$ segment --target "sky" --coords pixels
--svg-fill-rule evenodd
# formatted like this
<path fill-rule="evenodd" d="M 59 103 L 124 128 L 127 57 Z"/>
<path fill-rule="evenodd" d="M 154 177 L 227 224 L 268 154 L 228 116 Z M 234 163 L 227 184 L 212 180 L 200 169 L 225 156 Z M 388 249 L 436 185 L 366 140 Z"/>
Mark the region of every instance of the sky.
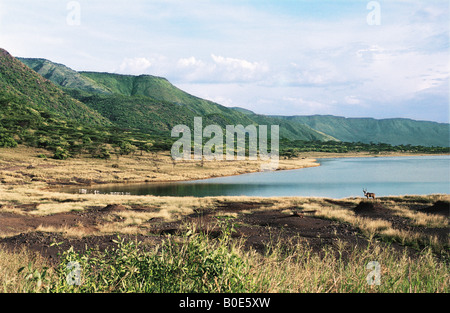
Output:
<path fill-rule="evenodd" d="M 349 117 L 393 118 L 398 117 L 449 123 L 450 23 L 449 0 L 382 0 L 378 1 L 360 0 L 99 0 L 0 0 L 0 46 L 15 56 L 44 58 L 67 66 L 78 71 L 92 71 L 139 75 L 146 74 L 164 77 L 176 86 L 189 93 L 231 107 L 242 107 L 260 114 L 287 115 L 301 115 L 328 114 Z"/>

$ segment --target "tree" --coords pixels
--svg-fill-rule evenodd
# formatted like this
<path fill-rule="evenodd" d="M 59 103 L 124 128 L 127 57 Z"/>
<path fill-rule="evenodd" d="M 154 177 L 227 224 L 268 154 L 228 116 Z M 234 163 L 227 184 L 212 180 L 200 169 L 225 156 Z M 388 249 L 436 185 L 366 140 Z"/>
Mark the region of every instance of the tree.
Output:
<path fill-rule="evenodd" d="M 58 146 L 55 151 L 53 158 L 61 160 L 64 160 L 70 157 L 70 155 L 69 151 L 62 147 Z"/>
<path fill-rule="evenodd" d="M 14 138 L 13 138 L 9 135 L 5 133 L 0 133 L 0 147 L 8 147 L 13 148 L 17 146 L 18 145 Z"/>
<path fill-rule="evenodd" d="M 119 146 L 120 150 L 119 151 L 120 155 L 129 155 L 130 153 L 134 153 L 137 149 L 137 147 L 128 142 L 121 142 Z"/>

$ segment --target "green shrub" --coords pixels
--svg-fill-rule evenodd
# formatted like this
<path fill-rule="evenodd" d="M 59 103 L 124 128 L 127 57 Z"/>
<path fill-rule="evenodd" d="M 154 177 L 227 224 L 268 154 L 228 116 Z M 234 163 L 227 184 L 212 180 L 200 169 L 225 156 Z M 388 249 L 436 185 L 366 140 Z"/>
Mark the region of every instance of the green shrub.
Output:
<path fill-rule="evenodd" d="M 72 248 L 63 253 L 61 262 L 57 270 L 59 279 L 52 287 L 50 291 L 57 292 L 159 292 L 165 293 L 196 292 L 242 292 L 248 290 L 250 282 L 248 273 L 249 269 L 248 264 L 233 250 L 229 234 L 225 234 L 218 240 L 212 242 L 206 234 L 200 234 L 189 231 L 183 236 L 181 241 L 176 241 L 169 238 L 154 250 L 146 250 L 139 242 L 131 241 L 127 242 L 119 237 L 115 242 L 118 247 L 102 252 L 93 249 L 83 255 L 76 253 Z M 69 265 L 76 261 L 82 270 L 80 285 L 69 284 L 66 280 L 73 270 Z"/>
<path fill-rule="evenodd" d="M 118 152 L 122 155 L 129 155 L 131 153 L 135 152 L 137 150 L 136 146 L 133 145 L 128 142 L 123 142 L 119 144 L 120 152 Z"/>
<path fill-rule="evenodd" d="M 17 143 L 13 138 L 6 134 L 0 134 L 0 147 L 11 148 L 17 147 L 18 144 Z"/>
<path fill-rule="evenodd" d="M 100 159 L 104 159 L 106 160 L 111 158 L 111 153 L 107 147 L 103 146 L 101 147 L 92 153 L 92 157 Z"/>
<path fill-rule="evenodd" d="M 70 157 L 70 155 L 69 151 L 61 147 L 57 147 L 54 153 L 54 154 L 53 158 L 56 159 L 61 160 L 65 160 Z"/>

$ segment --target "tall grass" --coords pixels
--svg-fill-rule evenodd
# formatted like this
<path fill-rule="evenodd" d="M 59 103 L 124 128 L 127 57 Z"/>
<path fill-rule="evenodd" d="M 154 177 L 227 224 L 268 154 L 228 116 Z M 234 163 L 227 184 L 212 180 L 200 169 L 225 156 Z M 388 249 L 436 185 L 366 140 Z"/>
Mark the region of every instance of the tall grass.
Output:
<path fill-rule="evenodd" d="M 138 292 L 167 293 L 202 292 L 238 292 L 276 293 L 283 292 L 291 293 L 354 292 L 440 292 L 449 293 L 449 263 L 436 259 L 430 248 L 413 257 L 404 252 L 397 251 L 385 244 L 372 242 L 366 246 L 352 247 L 339 240 L 333 246 L 326 246 L 319 252 L 312 250 L 307 244 L 281 241 L 268 245 L 266 253 L 262 254 L 250 249 L 245 249 L 242 243 L 231 239 L 231 228 L 224 228 L 221 235 L 216 238 L 191 228 L 181 236 L 170 237 L 160 245 L 152 248 L 146 247 L 135 241 L 116 240 L 116 247 L 105 251 L 91 250 L 81 255 L 70 248 L 61 255 L 61 261 L 57 268 L 46 277 L 42 273 L 30 267 L 23 270 L 22 274 L 28 278 L 28 291 L 57 292 Z M 372 262 L 379 262 L 379 284 L 370 284 L 368 280 L 373 273 L 373 269 L 366 267 Z M 79 282 L 74 284 L 67 278 L 75 275 L 72 261 L 77 263 L 80 269 Z"/>
<path fill-rule="evenodd" d="M 50 292 L 138 292 L 153 293 L 158 292 L 165 293 L 196 292 L 243 292 L 251 289 L 250 268 L 247 260 L 240 255 L 238 246 L 232 242 L 228 231 L 218 238 L 213 240 L 206 233 L 198 233 L 193 228 L 179 237 L 170 237 L 159 246 L 153 248 L 143 247 L 140 242 L 130 241 L 125 241 L 119 237 L 115 242 L 117 246 L 112 249 L 101 252 L 97 250 L 91 250 L 82 255 L 71 249 L 63 253 L 61 262 L 57 269 L 58 279 L 50 288 Z M 79 284 L 69 284 L 66 278 L 73 274 L 73 265 L 75 261 L 80 270 Z"/>
<path fill-rule="evenodd" d="M 334 247 L 330 246 L 324 247 L 320 253 L 316 253 L 306 245 L 297 245 L 286 248 L 279 245 L 274 246 L 269 254 L 263 257 L 255 255 L 251 258 L 254 278 L 259 292 L 281 292 L 320 293 L 325 292 L 350 293 L 385 292 L 389 293 L 420 292 L 449 292 L 449 283 L 448 264 L 442 263 L 436 259 L 430 249 L 422 251 L 419 256 L 412 258 L 405 252 L 396 252 L 388 246 L 373 242 L 364 247 L 351 247 L 338 240 Z M 377 262 L 380 266 L 380 285 L 372 284 L 368 281 L 372 276 L 374 269 L 368 266 L 373 262 Z"/>
<path fill-rule="evenodd" d="M 52 279 L 52 271 L 47 271 L 49 266 L 46 260 L 37 253 L 32 253 L 24 248 L 13 251 L 5 249 L 4 247 L 0 245 L 0 293 L 15 293 L 38 292 L 45 290 L 42 285 L 42 279 L 41 278 Z M 19 271 L 25 264 L 27 275 L 22 275 Z"/>

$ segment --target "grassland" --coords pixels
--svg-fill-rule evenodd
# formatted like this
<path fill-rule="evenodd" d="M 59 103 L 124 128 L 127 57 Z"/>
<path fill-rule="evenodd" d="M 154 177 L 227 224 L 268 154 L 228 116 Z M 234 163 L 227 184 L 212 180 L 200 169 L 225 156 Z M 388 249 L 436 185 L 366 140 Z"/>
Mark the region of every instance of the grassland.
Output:
<path fill-rule="evenodd" d="M 448 229 L 449 195 L 385 197 L 373 201 L 360 198 L 332 199 L 304 197 L 265 198 L 251 197 L 166 197 L 119 195 L 68 194 L 59 192 L 61 186 L 130 182 L 189 180 L 259 171 L 261 163 L 248 161 L 230 162 L 185 161 L 174 164 L 167 153 L 140 153 L 107 160 L 78 157 L 65 160 L 54 160 L 43 150 L 20 146 L 14 149 L 0 149 L 0 289 L 5 292 L 302 292 L 449 292 L 449 242 Z M 288 169 L 317 166 L 316 158 L 336 156 L 341 154 L 310 153 L 280 161 L 280 169 Z M 82 286 L 70 286 L 65 283 L 65 267 L 69 261 L 76 261 L 83 265 Z M 373 261 L 381 263 L 381 281 L 379 285 L 367 284 L 368 264 Z M 371 156 L 367 153 L 352 156 Z"/>

